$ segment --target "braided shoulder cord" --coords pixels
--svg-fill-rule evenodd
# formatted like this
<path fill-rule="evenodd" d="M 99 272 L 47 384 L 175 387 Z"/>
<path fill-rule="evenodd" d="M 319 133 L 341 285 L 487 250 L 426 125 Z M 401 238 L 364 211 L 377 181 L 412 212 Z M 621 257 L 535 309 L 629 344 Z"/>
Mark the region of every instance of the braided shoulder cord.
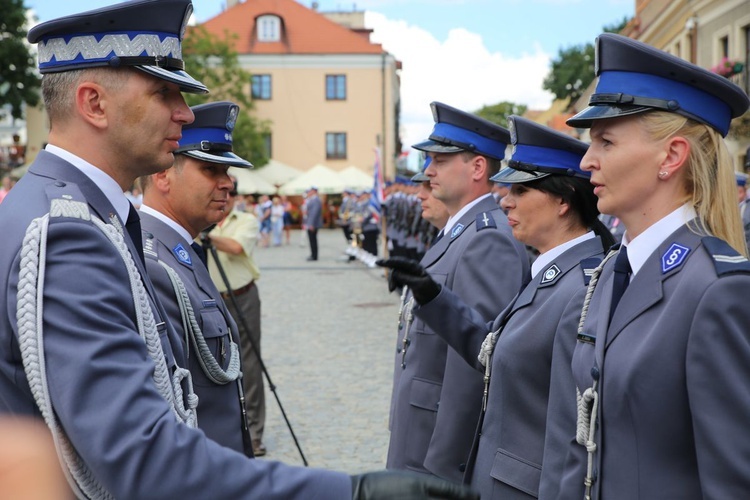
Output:
<path fill-rule="evenodd" d="M 198 354 L 198 360 L 203 371 L 210 380 L 216 384 L 222 385 L 236 380 L 241 375 L 240 364 L 239 347 L 234 341 L 230 341 L 230 357 L 229 364 L 226 370 L 222 369 L 212 353 L 195 318 L 195 314 L 184 284 L 177 272 L 163 261 L 159 260 L 159 264 L 164 268 L 170 279 L 179 306 L 185 334 L 189 337 Z"/>
<path fill-rule="evenodd" d="M 136 310 L 139 333 L 146 343 L 149 355 L 155 363 L 154 378 L 158 391 L 171 406 L 177 418 L 188 425 L 195 426 L 197 419 L 195 409 L 197 402 L 187 370 L 178 368 L 173 379 L 170 378 L 155 322 L 141 278 L 123 238 L 122 228 L 117 220 L 115 225 L 109 225 L 91 215 L 85 203 L 62 199 L 52 200 L 49 214 L 33 220 L 27 228 L 22 245 L 17 298 L 17 317 L 18 339 L 24 368 L 31 392 L 52 434 L 68 482 L 77 498 L 108 500 L 114 498 L 96 479 L 70 442 L 55 415 L 49 392 L 44 354 L 43 321 L 43 290 L 46 268 L 47 235 L 50 217 L 71 217 L 91 221 L 104 233 L 117 249 L 127 267 Z M 189 392 L 187 396 L 189 409 L 184 408 L 180 381 L 188 377 Z"/>
<path fill-rule="evenodd" d="M 587 388 L 582 395 L 576 387 L 577 407 L 578 415 L 577 420 L 576 441 L 587 449 L 587 473 L 584 480 L 585 488 L 585 499 L 590 500 L 593 483 L 593 470 L 594 454 L 597 448 L 595 440 L 596 418 L 598 410 L 598 380 L 594 380 L 591 387 Z M 580 336 L 583 332 L 583 326 L 588 315 L 590 303 L 603 268 L 608 261 L 619 252 L 611 250 L 593 272 L 587 290 L 583 304 L 577 332 Z"/>

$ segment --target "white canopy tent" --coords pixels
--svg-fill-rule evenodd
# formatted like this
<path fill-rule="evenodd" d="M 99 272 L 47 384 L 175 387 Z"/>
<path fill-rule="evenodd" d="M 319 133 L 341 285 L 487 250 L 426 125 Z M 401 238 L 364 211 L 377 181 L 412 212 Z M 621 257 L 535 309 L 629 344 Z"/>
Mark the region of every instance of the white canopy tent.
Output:
<path fill-rule="evenodd" d="M 303 173 L 302 171 L 278 161 L 272 159 L 264 166 L 256 168 L 255 173 L 274 186 L 280 186 L 299 176 Z"/>
<path fill-rule="evenodd" d="M 343 181 L 337 172 L 323 165 L 318 164 L 299 176 L 281 186 L 278 191 L 280 195 L 303 195 L 310 187 L 315 186 L 321 194 L 334 194 L 343 192 L 345 185 Z"/>
<path fill-rule="evenodd" d="M 350 166 L 339 172 L 339 175 L 342 179 L 346 188 L 357 191 L 369 190 L 373 188 L 374 182 L 373 174 L 367 174 L 359 168 L 355 166 Z"/>
<path fill-rule="evenodd" d="M 239 194 L 266 194 L 270 195 L 276 193 L 277 188 L 259 175 L 258 173 L 251 169 L 234 167 L 230 167 L 228 173 L 237 179 L 237 190 Z"/>

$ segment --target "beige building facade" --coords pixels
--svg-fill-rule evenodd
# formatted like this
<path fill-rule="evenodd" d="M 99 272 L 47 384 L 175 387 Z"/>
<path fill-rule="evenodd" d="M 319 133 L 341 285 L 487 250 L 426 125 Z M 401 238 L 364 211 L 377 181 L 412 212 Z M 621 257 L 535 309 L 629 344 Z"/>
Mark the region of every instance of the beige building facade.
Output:
<path fill-rule="evenodd" d="M 725 58 L 742 64 L 742 70 L 727 77 L 750 94 L 750 80 L 748 76 L 748 62 L 750 58 L 750 0 L 636 0 L 636 16 L 626 27 L 623 34 L 639 40 L 671 53 L 706 69 L 714 68 Z M 747 152 L 750 145 L 750 112 L 743 117 L 734 121 L 727 140 L 727 144 L 734 159 L 736 169 L 743 170 L 748 159 Z"/>
<path fill-rule="evenodd" d="M 363 28 L 364 16 L 362 12 L 319 13 L 292 0 L 254 0 L 230 5 L 225 11 L 202 25 L 211 33 L 221 37 L 226 32 L 237 36 L 235 47 L 240 65 L 253 76 L 246 89 L 253 99 L 255 116 L 270 123 L 271 133 L 266 142 L 271 158 L 304 171 L 319 163 L 338 171 L 353 165 L 371 174 L 376 156 L 375 149 L 379 148 L 385 176 L 392 178 L 395 173 L 395 159 L 400 152 L 399 127 L 399 103 L 400 99 L 399 62 L 379 45 L 369 42 L 370 30 Z"/>

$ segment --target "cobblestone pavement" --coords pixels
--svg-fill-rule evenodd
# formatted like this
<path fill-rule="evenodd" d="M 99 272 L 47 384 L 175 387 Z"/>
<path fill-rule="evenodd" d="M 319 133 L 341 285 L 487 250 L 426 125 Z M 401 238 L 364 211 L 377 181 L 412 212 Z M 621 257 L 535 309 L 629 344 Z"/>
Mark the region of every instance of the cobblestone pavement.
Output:
<path fill-rule="evenodd" d="M 387 428 L 390 399 L 399 297 L 388 292 L 382 268 L 369 269 L 360 261 L 346 262 L 344 254 L 346 244 L 341 229 L 319 230 L 319 261 L 306 262 L 309 251 L 306 232 L 292 231 L 290 244 L 279 247 L 256 248 L 254 256 L 261 269 L 261 277 L 258 283 L 261 300 L 262 322 L 262 355 L 284 409 L 310 466 L 355 473 L 384 468 L 389 434 Z M 302 465 L 302 460 L 266 380 L 267 417 L 264 438 L 268 453 L 264 459 L 279 460 L 288 464 Z"/>

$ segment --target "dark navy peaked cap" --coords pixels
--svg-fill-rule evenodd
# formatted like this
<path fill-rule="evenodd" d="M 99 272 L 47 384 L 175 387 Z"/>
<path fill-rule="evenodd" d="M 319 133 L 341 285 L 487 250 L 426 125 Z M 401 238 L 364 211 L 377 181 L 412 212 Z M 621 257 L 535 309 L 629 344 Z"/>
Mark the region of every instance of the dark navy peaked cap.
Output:
<path fill-rule="evenodd" d="M 508 166 L 492 177 L 493 181 L 513 184 L 527 182 L 553 175 L 574 176 L 584 178 L 590 178 L 590 173 L 581 170 L 580 163 L 588 148 L 587 144 L 570 136 L 534 122 L 528 119 L 513 115 L 508 118 L 511 141 L 513 147 L 511 157 L 508 162 Z"/>
<path fill-rule="evenodd" d="M 411 146 L 415 149 L 428 152 L 445 153 L 455 153 L 466 151 L 501 160 L 504 158 L 505 149 L 510 140 L 510 136 L 508 130 L 473 114 L 465 112 L 439 102 L 432 102 L 431 107 L 435 124 L 429 139 Z"/>
<path fill-rule="evenodd" d="M 183 154 L 199 160 L 239 167 L 252 168 L 252 164 L 233 153 L 232 135 L 239 112 L 239 106 L 231 102 L 224 101 L 204 104 L 191 107 L 195 117 L 194 123 L 182 127 L 182 137 L 179 142 L 180 146 L 174 154 Z"/>
<path fill-rule="evenodd" d="M 588 107 L 567 121 L 568 125 L 581 128 L 589 128 L 594 120 L 634 114 L 652 110 L 661 110 L 676 113 L 713 127 L 723 135 L 727 135 L 732 118 L 742 115 L 748 108 L 750 101 L 742 89 L 725 78 L 677 57 L 635 40 L 617 34 L 605 33 L 597 37 L 596 52 L 596 74 L 599 78 L 595 92 L 590 99 Z"/>
<path fill-rule="evenodd" d="M 179 85 L 182 91 L 193 93 L 208 93 L 208 88 L 184 71 L 181 44 L 188 21 L 193 11 L 191 0 L 134 0 L 41 23 L 30 30 L 27 37 L 29 42 L 38 43 L 39 69 L 42 74 L 68 71 L 96 67 L 118 67 L 131 66 L 159 78 Z"/>

